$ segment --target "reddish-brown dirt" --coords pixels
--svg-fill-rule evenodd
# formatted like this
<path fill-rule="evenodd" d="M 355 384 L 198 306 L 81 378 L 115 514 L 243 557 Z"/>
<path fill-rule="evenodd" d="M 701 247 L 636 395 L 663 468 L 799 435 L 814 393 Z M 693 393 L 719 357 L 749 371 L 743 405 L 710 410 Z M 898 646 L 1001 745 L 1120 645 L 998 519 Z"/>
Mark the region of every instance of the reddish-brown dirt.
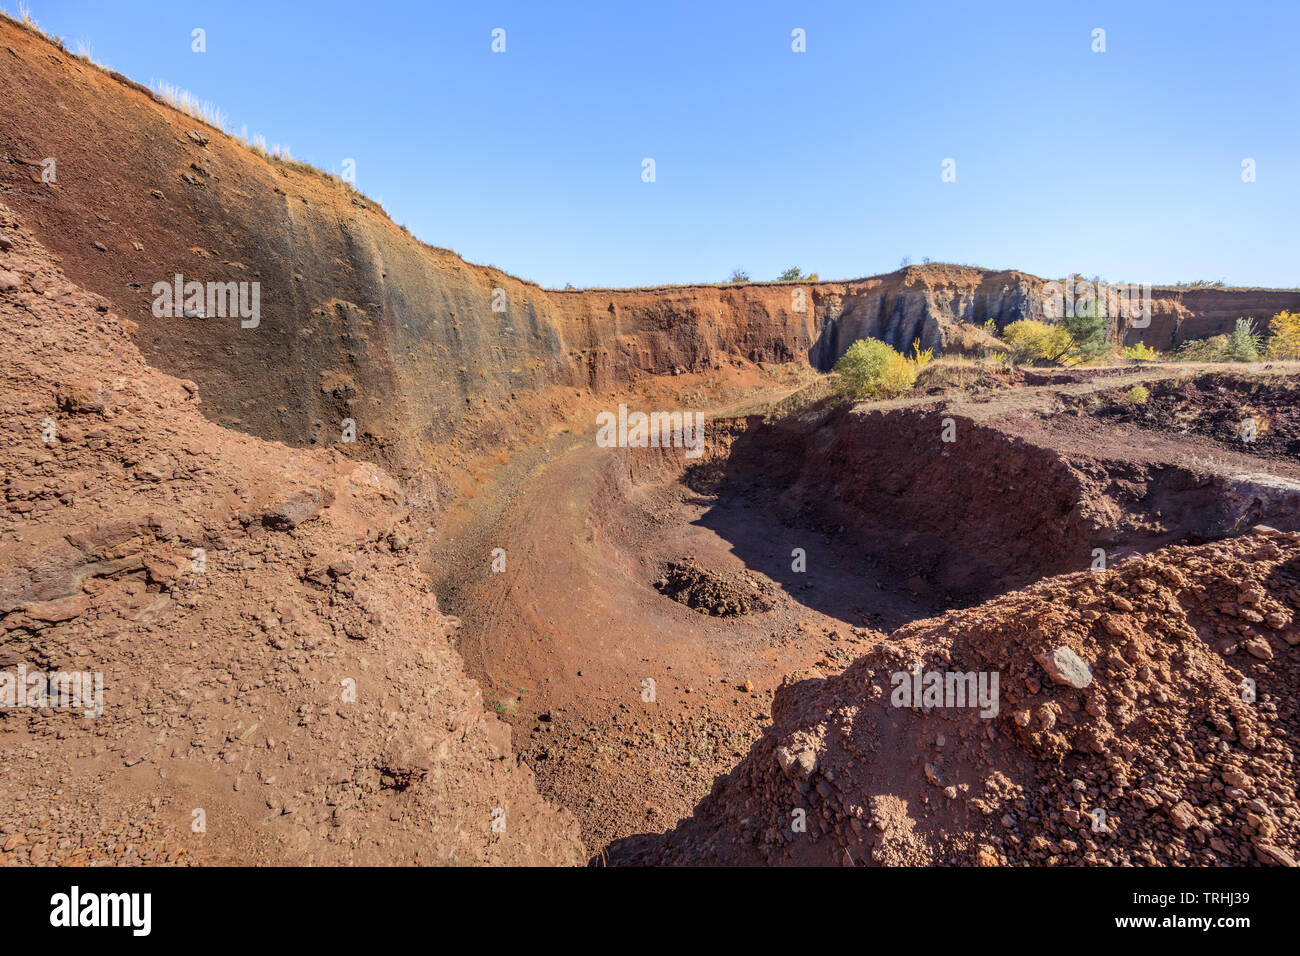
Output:
<path fill-rule="evenodd" d="M 881 632 L 1031 584 L 1048 575 L 1089 568 L 1101 553 L 1111 562 L 1172 543 L 1207 541 L 1266 521 L 1285 529 L 1300 528 L 1300 468 L 1243 455 L 1198 455 L 1213 448 L 1208 440 L 1171 440 L 1134 426 L 1107 425 L 1065 411 L 1080 396 L 1105 393 L 1135 375 L 1158 384 L 1169 369 L 1145 369 L 1112 376 L 1063 376 L 1058 384 L 953 395 L 941 402 L 904 400 L 873 409 L 773 399 L 774 415 L 716 412 L 704 456 L 691 461 L 675 451 L 599 449 L 587 438 L 554 450 L 550 461 L 513 487 L 498 514 L 468 535 L 450 534 L 435 551 L 449 563 L 439 592 L 464 621 L 460 645 L 472 674 L 500 691 L 496 704 L 513 726 L 520 758 L 535 770 L 543 793 L 578 814 L 597 862 L 625 858 L 620 840 L 688 813 L 694 799 L 759 737 L 774 691 L 796 677 L 822 677 L 890 643 Z M 705 616 L 660 592 L 668 564 L 684 565 L 772 600 L 771 610 Z M 493 574 L 488 553 L 499 546 L 507 554 L 506 571 Z M 950 444 L 941 440 L 946 418 L 956 427 Z M 805 551 L 805 570 L 794 570 L 795 548 Z"/>
<path fill-rule="evenodd" d="M 1108 420 L 1128 422 L 1176 436 L 1197 435 L 1211 438 L 1223 448 L 1265 458 L 1300 462 L 1300 386 L 1291 376 L 1218 372 L 1204 375 L 1187 375 L 1155 383 L 1135 399 L 1131 389 L 1106 392 L 1072 403 L 1086 413 Z"/>
<path fill-rule="evenodd" d="M 468 667 L 498 711 L 513 725 L 515 750 L 537 775 L 543 793 L 577 813 L 593 853 L 617 836 L 653 825 L 666 826 L 689 810 L 715 776 L 738 760 L 765 720 L 772 691 L 791 670 L 818 671 L 849 662 L 865 631 L 824 615 L 812 615 L 759 573 L 775 608 L 738 617 L 705 616 L 655 590 L 668 560 L 695 565 L 730 581 L 748 575 L 725 535 L 707 526 L 712 504 L 680 484 L 681 454 L 597 448 L 589 432 L 510 488 L 509 482 L 493 483 L 474 500 L 475 522 L 450 522 L 432 552 L 441 570 L 440 600 L 463 620 L 459 645 Z M 505 551 L 505 571 L 492 571 L 492 549 Z M 745 506 L 736 502 L 733 515 L 742 517 Z"/>

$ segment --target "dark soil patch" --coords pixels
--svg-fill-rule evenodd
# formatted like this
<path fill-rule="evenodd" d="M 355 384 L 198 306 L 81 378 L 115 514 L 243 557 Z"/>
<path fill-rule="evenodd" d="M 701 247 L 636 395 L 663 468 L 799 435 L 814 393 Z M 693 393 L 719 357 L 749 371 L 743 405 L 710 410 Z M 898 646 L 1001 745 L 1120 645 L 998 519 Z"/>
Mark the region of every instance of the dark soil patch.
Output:
<path fill-rule="evenodd" d="M 1145 401 L 1130 389 L 1117 389 L 1066 401 L 1091 415 L 1120 421 L 1177 435 L 1195 434 L 1206 437 L 1234 450 L 1267 459 L 1300 461 L 1300 383 L 1293 378 L 1248 376 L 1230 373 L 1215 373 L 1189 378 L 1148 383 Z"/>
<path fill-rule="evenodd" d="M 759 576 L 753 576 L 743 573 L 717 574 L 689 560 L 681 562 L 671 562 L 653 585 L 660 593 L 700 613 L 720 617 L 732 617 L 771 610 L 773 585 Z"/>

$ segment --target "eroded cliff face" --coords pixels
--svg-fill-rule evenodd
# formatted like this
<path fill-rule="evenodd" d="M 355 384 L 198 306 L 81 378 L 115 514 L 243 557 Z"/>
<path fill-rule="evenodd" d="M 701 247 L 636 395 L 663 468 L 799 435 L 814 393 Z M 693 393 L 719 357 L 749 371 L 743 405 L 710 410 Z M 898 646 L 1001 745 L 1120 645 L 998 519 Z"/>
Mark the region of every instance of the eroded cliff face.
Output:
<path fill-rule="evenodd" d="M 352 189 L 304 165 L 264 159 L 233 139 L 156 101 L 146 89 L 73 57 L 8 21 L 0 21 L 0 192 L 76 283 L 107 298 L 129 324 L 135 343 L 153 366 L 199 384 L 208 417 L 248 433 L 300 446 L 340 444 L 350 428 L 357 440 L 344 448 L 406 476 L 447 440 L 477 440 L 555 413 L 565 399 L 543 397 L 557 389 L 607 391 L 647 376 L 805 358 L 827 370 L 853 341 L 871 335 L 906 350 L 915 341 L 938 351 L 967 351 L 993 345 L 980 326 L 1041 317 L 1043 280 L 1026 274 L 931 264 L 849 282 L 677 287 L 637 290 L 548 290 L 421 243 Z M 1229 328 L 1239 314 L 1269 317 L 1281 307 L 1300 308 L 1300 294 L 1262 290 L 1159 291 L 1148 340 L 1159 347 Z M 176 282 L 257 284 L 257 323 L 205 307 L 156 316 L 157 286 Z M 46 157 L 55 161 L 53 181 L 44 176 Z"/>
<path fill-rule="evenodd" d="M 209 417 L 241 430 L 296 445 L 335 444 L 352 419 L 360 452 L 401 470 L 433 444 L 474 430 L 475 418 L 488 408 L 499 416 L 524 394 L 556 386 L 602 390 L 648 375 L 703 370 L 732 363 L 789 361 L 805 356 L 814 339 L 814 312 L 794 310 L 788 289 L 764 286 L 633 291 L 550 291 L 419 242 L 357 193 L 305 166 L 263 159 L 234 140 L 154 100 L 148 91 L 96 69 L 5 21 L 0 76 L 0 190 L 76 282 L 108 299 L 134 326 L 133 339 L 152 365 L 200 384 Z M 172 284 L 178 274 L 185 281 L 258 284 L 258 323 L 197 308 L 155 316 L 156 283 Z M 43 181 L 40 160 L 56 159 L 55 181 Z"/>
<path fill-rule="evenodd" d="M 1054 295 L 1048 280 L 1015 271 L 994 272 L 971 267 L 934 265 L 906 268 L 892 274 L 843 285 L 826 283 L 813 287 L 819 335 L 808 356 L 813 366 L 826 372 L 853 342 L 868 337 L 880 339 L 905 352 L 919 339 L 921 347 L 944 351 L 971 351 L 998 346 L 982 334 L 982 326 L 991 319 L 999 330 L 1016 320 L 1056 321 L 1050 302 Z M 1160 351 L 1171 351 L 1186 341 L 1232 331 L 1239 317 L 1254 317 L 1261 332 L 1279 311 L 1300 309 L 1300 291 L 1272 289 L 1151 287 L 1151 321 L 1144 327 L 1129 327 L 1127 320 L 1117 318 L 1114 331 L 1128 346 L 1142 341 Z M 1059 297 L 1065 280 L 1057 280 Z"/>
<path fill-rule="evenodd" d="M 1152 317 L 1150 327 L 1143 329 L 1129 329 L 1125 336 L 1126 345 L 1142 340 L 1157 350 L 1170 350 L 1190 340 L 1231 332 L 1240 317 L 1254 318 L 1259 331 L 1265 330 L 1271 318 L 1280 311 L 1300 309 L 1300 290 L 1216 288 L 1182 289 L 1169 287 L 1152 289 Z"/>
<path fill-rule="evenodd" d="M 820 334 L 809 355 L 810 361 L 816 368 L 827 371 L 853 342 L 867 337 L 880 339 L 905 352 L 919 339 L 920 347 L 944 351 L 962 351 L 982 343 L 981 327 L 991 319 L 999 329 L 1013 321 L 1042 315 L 1042 279 L 1014 271 L 992 272 L 972 267 L 939 265 L 907 267 L 891 274 L 846 284 L 820 284 L 814 294 Z"/>

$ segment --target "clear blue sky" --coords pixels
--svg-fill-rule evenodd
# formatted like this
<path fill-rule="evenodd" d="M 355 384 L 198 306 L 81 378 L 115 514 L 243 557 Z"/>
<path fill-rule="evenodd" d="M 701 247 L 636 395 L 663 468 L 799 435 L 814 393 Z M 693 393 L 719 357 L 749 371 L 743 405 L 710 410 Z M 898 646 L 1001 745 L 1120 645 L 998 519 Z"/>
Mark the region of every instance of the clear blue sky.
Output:
<path fill-rule="evenodd" d="M 1093 3 L 839 2 L 457 3 L 30 0 L 32 15 L 48 33 L 91 44 L 94 58 L 143 83 L 165 79 L 219 105 L 231 122 L 291 147 L 293 156 L 334 172 L 354 157 L 359 187 L 420 238 L 549 286 L 615 286 L 724 280 L 735 266 L 763 280 L 794 264 L 829 280 L 890 271 L 906 256 L 1022 270 L 1053 278 L 1074 271 L 1115 281 L 1221 279 L 1238 285 L 1300 286 L 1300 3 L 1142 2 Z M 207 53 L 190 52 L 194 27 L 206 29 Z M 506 53 L 491 53 L 491 30 L 506 29 Z M 790 50 L 794 28 L 806 30 L 807 53 Z M 1242 183 L 1242 159 L 1257 163 L 1257 182 Z M 956 160 L 956 183 L 940 181 L 945 158 Z M 656 160 L 657 182 L 641 181 L 645 157 Z M 1091 50 L 1093 29 L 1106 30 L 1106 53 Z"/>

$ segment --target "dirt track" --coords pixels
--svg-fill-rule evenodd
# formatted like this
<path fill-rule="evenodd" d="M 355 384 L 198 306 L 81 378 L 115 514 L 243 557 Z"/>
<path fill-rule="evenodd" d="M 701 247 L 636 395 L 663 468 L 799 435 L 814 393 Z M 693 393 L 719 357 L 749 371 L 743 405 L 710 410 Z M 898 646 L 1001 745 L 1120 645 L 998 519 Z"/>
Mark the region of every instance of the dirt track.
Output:
<path fill-rule="evenodd" d="M 593 852 L 627 833 L 662 829 L 686 814 L 717 777 L 743 755 L 767 718 L 772 692 L 784 677 L 847 662 L 863 643 L 842 620 L 812 611 L 782 593 L 773 611 L 749 617 L 711 619 L 659 594 L 653 586 L 662 563 L 690 556 L 716 573 L 747 570 L 736 552 L 764 545 L 776 556 L 812 543 L 807 535 L 774 526 L 743 504 L 719 505 L 678 485 L 679 462 L 641 462 L 652 474 L 626 497 L 616 490 L 628 451 L 597 448 L 589 434 L 555 442 L 554 457 L 496 482 L 475 499 L 477 513 L 499 516 L 467 527 L 453 518 L 435 550 L 446 563 L 438 599 L 463 620 L 458 647 L 488 699 L 512 725 L 516 753 L 535 770 L 543 794 L 574 810 L 584 825 L 584 838 Z M 850 581 L 836 563 L 827 563 L 813 576 L 826 590 L 845 591 Z M 505 548 L 507 571 L 492 573 L 490 551 Z"/>

